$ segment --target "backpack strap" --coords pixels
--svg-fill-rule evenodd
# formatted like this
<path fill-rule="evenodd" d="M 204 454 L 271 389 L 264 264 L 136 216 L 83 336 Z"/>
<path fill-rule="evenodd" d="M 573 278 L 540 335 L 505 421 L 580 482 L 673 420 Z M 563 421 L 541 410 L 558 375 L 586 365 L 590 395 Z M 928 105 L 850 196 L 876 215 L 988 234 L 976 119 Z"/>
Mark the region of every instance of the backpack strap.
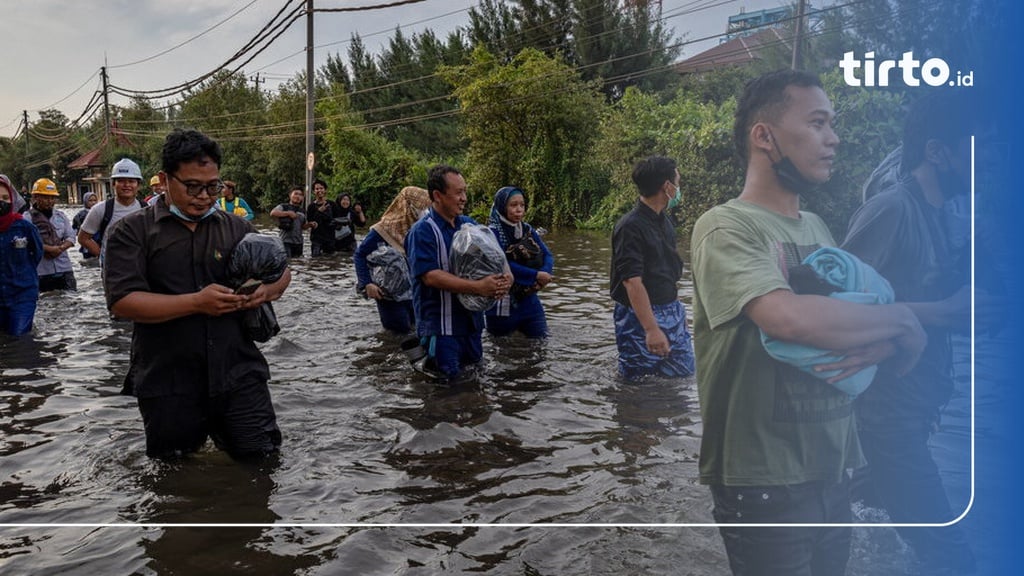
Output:
<path fill-rule="evenodd" d="M 113 197 L 105 200 L 104 214 L 97 232 L 92 238 L 98 243 L 101 243 L 106 230 L 109 225 L 113 215 L 115 198 Z M 141 209 L 145 209 L 148 205 L 142 198 L 136 198 L 136 200 Z"/>
<path fill-rule="evenodd" d="M 102 242 L 106 230 L 109 225 L 113 215 L 114 205 L 115 200 L 113 197 L 105 200 L 104 210 L 104 214 L 99 227 L 93 238 L 98 242 Z"/>

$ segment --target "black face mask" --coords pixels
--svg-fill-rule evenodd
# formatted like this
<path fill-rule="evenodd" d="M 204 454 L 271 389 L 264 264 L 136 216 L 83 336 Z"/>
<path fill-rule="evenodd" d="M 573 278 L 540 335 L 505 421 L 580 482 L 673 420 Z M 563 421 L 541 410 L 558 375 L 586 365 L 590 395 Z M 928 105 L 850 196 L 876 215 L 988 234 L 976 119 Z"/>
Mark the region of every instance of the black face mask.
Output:
<path fill-rule="evenodd" d="M 789 158 L 784 156 L 772 165 L 778 179 L 782 186 L 791 192 L 804 196 L 816 190 L 819 185 L 805 178 L 799 171 Z"/>
<path fill-rule="evenodd" d="M 957 172 L 950 167 L 951 163 L 947 154 L 945 167 L 940 167 L 936 166 L 936 178 L 944 200 L 949 200 L 957 196 L 969 194 L 970 190 L 969 182 L 965 181 Z"/>
<path fill-rule="evenodd" d="M 774 147 L 780 158 L 778 161 L 773 161 L 772 167 L 781 185 L 792 193 L 803 195 L 813 192 L 817 189 L 818 185 L 804 177 L 790 159 L 782 153 L 773 135 L 769 131 L 769 136 Z"/>
<path fill-rule="evenodd" d="M 13 206 L 11 202 L 5 201 L 0 200 L 0 216 L 5 216 L 9 214 L 12 210 Z"/>

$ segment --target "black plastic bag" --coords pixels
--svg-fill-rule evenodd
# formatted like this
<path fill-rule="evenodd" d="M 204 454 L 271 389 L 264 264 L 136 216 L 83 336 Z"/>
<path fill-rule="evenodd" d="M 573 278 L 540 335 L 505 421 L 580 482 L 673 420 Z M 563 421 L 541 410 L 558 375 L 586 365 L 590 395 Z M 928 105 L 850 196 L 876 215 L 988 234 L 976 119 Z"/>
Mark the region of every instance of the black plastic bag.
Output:
<path fill-rule="evenodd" d="M 228 265 L 229 283 L 236 288 L 249 279 L 257 279 L 267 285 L 279 280 L 288 267 L 288 254 L 280 238 L 256 233 L 247 233 L 233 250 Z M 247 334 L 256 342 L 266 342 L 281 331 L 271 302 L 265 302 L 258 307 L 244 312 L 242 321 Z"/>
<path fill-rule="evenodd" d="M 232 251 L 228 266 L 228 273 L 231 287 L 237 287 L 250 278 L 259 280 L 266 284 L 276 282 L 282 276 L 288 265 L 288 254 L 281 240 L 277 237 L 252 232 L 245 235 Z"/>
<path fill-rule="evenodd" d="M 266 342 L 281 331 L 273 308 L 271 302 L 264 302 L 257 308 L 246 310 L 243 316 L 243 325 L 249 337 L 256 342 Z"/>

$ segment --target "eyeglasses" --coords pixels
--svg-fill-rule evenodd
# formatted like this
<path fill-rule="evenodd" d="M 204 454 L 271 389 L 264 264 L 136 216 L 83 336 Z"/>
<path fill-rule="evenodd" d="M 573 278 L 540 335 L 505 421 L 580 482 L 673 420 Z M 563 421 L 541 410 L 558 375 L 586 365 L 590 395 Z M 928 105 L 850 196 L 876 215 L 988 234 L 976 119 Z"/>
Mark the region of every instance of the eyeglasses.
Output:
<path fill-rule="evenodd" d="M 172 173 L 168 173 L 169 176 L 184 186 L 188 195 L 192 197 L 198 197 L 204 191 L 211 197 L 215 197 L 220 195 L 226 187 L 223 181 L 219 180 L 210 183 L 204 184 L 200 182 L 192 181 L 183 181 Z"/>

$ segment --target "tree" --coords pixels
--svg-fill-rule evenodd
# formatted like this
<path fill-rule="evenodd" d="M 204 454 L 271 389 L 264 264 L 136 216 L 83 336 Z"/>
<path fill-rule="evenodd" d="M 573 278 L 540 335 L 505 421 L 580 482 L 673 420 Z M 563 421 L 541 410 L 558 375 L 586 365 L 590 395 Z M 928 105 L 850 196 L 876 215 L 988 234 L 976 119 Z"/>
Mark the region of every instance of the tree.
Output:
<path fill-rule="evenodd" d="M 504 185 L 517 184 L 527 193 L 531 220 L 554 226 L 573 226 L 585 219 L 602 191 L 591 157 L 592 146 L 598 126 L 598 116 L 603 100 L 596 84 L 583 81 L 577 72 L 564 62 L 533 49 L 525 49 L 506 65 L 482 48 L 477 48 L 468 65 L 443 69 L 442 74 L 453 84 L 463 112 L 469 145 L 467 164 L 471 171 L 471 207 L 478 216 L 488 213 L 492 192 Z"/>
<path fill-rule="evenodd" d="M 221 176 L 236 181 L 242 191 L 253 189 L 263 176 L 259 141 L 264 138 L 274 137 L 283 132 L 279 126 L 266 126 L 263 97 L 256 88 L 250 86 L 244 74 L 221 71 L 208 81 L 183 97 L 180 103 L 180 113 L 175 123 L 179 126 L 194 128 L 201 131 L 218 142 L 222 149 Z"/>
<path fill-rule="evenodd" d="M 601 89 L 610 102 L 622 97 L 626 86 L 638 85 L 649 91 L 660 90 L 675 82 L 676 74 L 668 67 L 680 51 L 671 45 L 672 35 L 653 15 L 650 2 L 640 1 L 624 3 L 617 0 L 516 0 L 513 4 L 492 0 L 485 0 L 470 12 L 469 36 L 476 46 L 483 46 L 505 63 L 525 48 L 534 48 L 551 57 L 558 57 L 579 70 L 584 80 L 601 80 Z"/>
<path fill-rule="evenodd" d="M 450 156 L 461 153 L 465 146 L 460 137 L 455 105 L 450 93 L 450 86 L 435 73 L 439 66 L 462 64 L 465 60 L 469 51 L 460 32 L 452 32 L 443 44 L 431 30 L 408 37 L 398 28 L 387 46 L 375 60 L 369 55 L 358 36 L 353 37 L 348 56 L 352 72 L 351 90 L 347 89 L 353 108 L 361 113 L 367 125 L 381 128 L 382 134 L 407 148 L 431 155 Z"/>
<path fill-rule="evenodd" d="M 253 179 L 250 190 L 261 206 L 269 209 L 286 200 L 288 188 L 292 185 L 301 185 L 305 178 L 305 133 L 306 88 L 304 75 L 298 73 L 294 78 L 282 83 L 266 105 L 265 119 L 268 126 L 274 127 L 273 132 L 259 139 L 257 163 L 250 172 Z M 318 164 L 322 166 L 326 164 L 322 159 Z"/>
<path fill-rule="evenodd" d="M 362 202 L 364 207 L 371 216 L 382 213 L 400 189 L 415 182 L 420 183 L 425 181 L 425 173 L 414 155 L 399 144 L 384 137 L 379 130 L 362 127 L 364 120 L 353 108 L 341 85 L 333 85 L 329 98 L 323 98 L 317 104 L 317 113 L 325 118 L 325 133 L 324 138 L 326 153 L 325 164 L 330 165 L 330 174 L 326 178 L 333 199 L 343 193 L 348 193 Z"/>

